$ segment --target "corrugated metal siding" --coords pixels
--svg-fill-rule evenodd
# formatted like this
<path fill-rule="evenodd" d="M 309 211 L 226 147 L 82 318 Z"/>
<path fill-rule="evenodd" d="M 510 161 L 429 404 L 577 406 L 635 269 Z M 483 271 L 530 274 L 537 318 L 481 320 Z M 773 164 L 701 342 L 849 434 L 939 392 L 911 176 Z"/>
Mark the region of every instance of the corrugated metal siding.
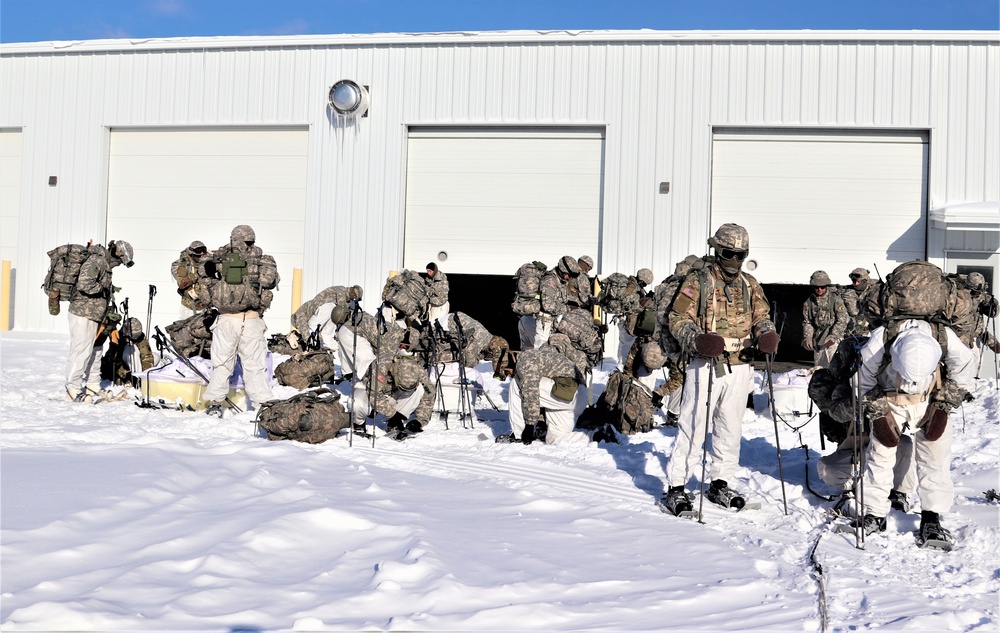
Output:
<path fill-rule="evenodd" d="M 712 127 L 725 126 L 908 128 L 931 130 L 930 205 L 1000 198 L 1000 47 L 994 38 L 932 35 L 708 34 L 690 38 L 645 33 L 608 38 L 550 34 L 501 37 L 492 35 L 343 38 L 327 45 L 318 38 L 247 38 L 236 43 L 169 41 L 147 51 L 126 42 L 48 52 L 21 45 L 0 45 L 0 126 L 23 128 L 22 219 L 19 238 L 17 327 L 63 330 L 62 321 L 48 317 L 35 285 L 48 265 L 43 251 L 55 243 L 105 237 L 108 128 L 133 126 L 308 125 L 310 130 L 304 284 L 305 296 L 331 283 L 362 282 L 374 298 L 386 272 L 401 262 L 407 125 L 463 124 L 583 124 L 607 127 L 603 232 L 604 273 L 650 265 L 661 279 L 684 254 L 704 252 L 708 226 Z M 343 125 L 330 118 L 325 96 L 330 85 L 343 77 L 371 86 L 372 102 L 369 117 Z M 658 194 L 660 181 L 671 181 L 670 194 Z M 48 175 L 60 175 L 59 187 L 47 187 Z"/>

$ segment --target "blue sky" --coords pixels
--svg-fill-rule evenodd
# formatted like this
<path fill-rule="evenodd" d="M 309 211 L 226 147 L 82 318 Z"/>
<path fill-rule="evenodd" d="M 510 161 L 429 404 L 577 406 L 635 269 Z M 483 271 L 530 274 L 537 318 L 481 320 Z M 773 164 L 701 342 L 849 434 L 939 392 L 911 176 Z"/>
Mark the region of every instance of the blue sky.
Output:
<path fill-rule="evenodd" d="M 27 42 L 57 40 L 201 36 L 321 34 L 530 29 L 544 30 L 629 29 L 683 30 L 694 29 L 802 29 L 937 30 L 1000 29 L 1000 2 L 996 0 L 0 0 L 0 42 Z"/>

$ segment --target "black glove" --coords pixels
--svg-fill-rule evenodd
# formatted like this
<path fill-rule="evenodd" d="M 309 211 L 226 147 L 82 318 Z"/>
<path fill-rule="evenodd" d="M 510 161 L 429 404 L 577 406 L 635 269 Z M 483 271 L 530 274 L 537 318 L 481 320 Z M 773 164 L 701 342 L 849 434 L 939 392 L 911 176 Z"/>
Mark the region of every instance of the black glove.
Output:
<path fill-rule="evenodd" d="M 772 354 L 776 353 L 780 339 L 776 331 L 769 331 L 759 335 L 757 346 L 759 350 L 765 354 Z"/>
<path fill-rule="evenodd" d="M 699 355 L 707 358 L 713 358 L 722 354 L 725 350 L 725 339 L 721 336 L 715 333 L 705 333 L 696 335 L 694 345 L 696 350 Z"/>
<path fill-rule="evenodd" d="M 659 391 L 654 391 L 651 398 L 654 407 L 659 408 L 662 406 L 664 399 L 664 395 L 658 392 Z"/>
<path fill-rule="evenodd" d="M 203 322 L 206 329 L 210 329 L 219 315 L 219 311 L 215 308 L 211 308 L 206 311 L 203 316 Z"/>
<path fill-rule="evenodd" d="M 208 277 L 216 279 L 221 279 L 221 275 L 217 268 L 216 262 L 214 260 L 210 260 L 205 262 L 204 267 L 205 272 Z"/>
<path fill-rule="evenodd" d="M 994 297 L 990 297 L 989 301 L 983 301 L 979 307 L 979 312 L 988 318 L 995 318 L 1000 310 L 997 299 Z"/>
<path fill-rule="evenodd" d="M 521 435 L 521 439 L 522 443 L 526 445 L 530 445 L 534 441 L 535 437 L 535 425 L 531 424 L 527 424 L 524 428 Z"/>

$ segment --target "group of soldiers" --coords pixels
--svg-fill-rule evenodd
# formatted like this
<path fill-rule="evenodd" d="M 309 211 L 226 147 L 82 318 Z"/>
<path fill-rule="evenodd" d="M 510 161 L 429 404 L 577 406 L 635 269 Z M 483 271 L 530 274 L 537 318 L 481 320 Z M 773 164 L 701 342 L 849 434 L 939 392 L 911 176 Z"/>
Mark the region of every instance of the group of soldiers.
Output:
<path fill-rule="evenodd" d="M 752 360 L 775 355 L 780 340 L 762 286 L 742 268 L 751 244 L 745 227 L 724 223 L 708 241 L 711 254 L 678 261 L 673 273 L 652 289 L 653 273 L 644 267 L 632 275 L 614 273 L 594 284 L 592 258 L 563 256 L 550 271 L 537 262 L 522 267 L 536 282 L 519 286 L 513 305 L 519 314 L 520 352 L 466 313 L 449 311 L 447 275 L 431 262 L 423 275 L 408 270 L 387 281 L 379 308 L 370 314 L 361 308 L 361 286 L 331 286 L 297 308 L 287 340 L 291 350 L 323 347 L 338 355 L 342 380 L 351 380 L 351 421 L 356 431 L 375 413 L 385 416 L 387 433 L 418 434 L 429 422 L 445 364 L 457 364 L 463 388 L 468 384 L 464 372 L 491 361 L 496 379 L 512 379 L 507 399 L 511 431 L 497 442 L 530 442 L 539 437 L 552 444 L 573 438 L 590 438 L 573 430 L 587 404 L 586 389 L 603 354 L 604 319 L 594 317 L 598 306 L 619 328 L 618 370 L 646 387 L 654 404 L 667 404 L 667 420 L 678 427 L 665 470 L 666 488 L 659 505 L 664 511 L 679 515 L 692 510 L 694 495 L 688 489 L 710 450 L 712 456 L 705 498 L 724 507 L 741 509 L 747 501 L 732 485 L 739 461 L 743 417 L 754 371 Z M 817 366 L 830 366 L 845 337 L 868 335 L 854 369 L 873 430 L 870 437 L 842 437 L 843 449 L 825 457 L 819 468 L 825 480 L 850 492 L 857 483 L 844 459 L 849 447 L 853 463 L 861 446 L 868 454 L 865 482 L 870 492 L 856 520 L 868 532 L 884 531 L 889 504 L 902 493 L 919 490 L 927 534 L 944 532 L 937 517 L 951 507 L 949 414 L 971 390 L 978 365 L 975 341 L 996 351 L 1000 347 L 986 330 L 981 315 L 996 316 L 996 304 L 980 274 L 968 275 L 965 288 L 977 308 L 967 325 L 933 327 L 918 318 L 883 323 L 879 310 L 881 287 L 860 267 L 851 272 L 851 288 L 840 290 L 822 270 L 811 275 L 812 295 L 804 306 L 804 347 L 814 352 Z M 249 225 L 234 227 L 229 243 L 213 251 L 194 241 L 171 267 L 184 308 L 202 316 L 211 329 L 213 372 L 206 392 L 207 414 L 222 417 L 237 355 L 242 361 L 247 394 L 256 403 L 274 399 L 265 372 L 267 345 L 263 316 L 279 278 L 274 259 L 261 250 Z M 113 241 L 110 248 L 94 255 L 81 279 L 81 300 L 70 307 L 71 353 L 67 392 L 76 398 L 88 360 L 82 340 L 93 347 L 94 321 L 83 308 L 88 299 L 103 304 L 89 312 L 104 312 L 111 289 L 111 269 L 132 259 L 131 246 Z M 896 462 L 914 454 L 919 481 Z"/>

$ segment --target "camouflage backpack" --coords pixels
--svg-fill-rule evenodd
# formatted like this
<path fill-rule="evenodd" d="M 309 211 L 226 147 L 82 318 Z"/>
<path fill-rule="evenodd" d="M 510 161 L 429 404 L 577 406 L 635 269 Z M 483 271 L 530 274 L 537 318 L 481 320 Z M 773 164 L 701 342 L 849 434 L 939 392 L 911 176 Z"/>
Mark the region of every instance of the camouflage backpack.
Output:
<path fill-rule="evenodd" d="M 524 263 L 518 270 L 515 275 L 516 292 L 514 301 L 511 306 L 512 311 L 519 316 L 525 316 L 537 314 L 541 310 L 540 297 L 540 280 L 547 270 L 546 265 L 539 261 Z"/>
<path fill-rule="evenodd" d="M 617 370 L 608 377 L 605 389 L 594 408 L 586 417 L 582 416 L 577 422 L 577 427 L 584 429 L 595 429 L 609 423 L 620 433 L 630 435 L 650 429 L 654 409 L 652 401 L 652 395 L 646 387 Z"/>
<path fill-rule="evenodd" d="M 422 318 L 428 302 L 427 287 L 422 277 L 416 271 L 404 270 L 400 273 L 389 279 L 383 292 L 383 300 L 391 306 L 404 318 Z"/>
<path fill-rule="evenodd" d="M 854 390 L 850 384 L 851 377 L 856 373 L 860 349 L 868 342 L 868 337 L 854 336 L 842 340 L 832 358 L 829 367 L 817 369 L 811 378 L 808 387 L 809 398 L 820 408 L 820 431 L 829 440 L 840 444 L 847 436 L 849 425 L 855 422 Z"/>
<path fill-rule="evenodd" d="M 199 356 L 206 358 L 211 358 L 212 331 L 205 325 L 205 313 L 199 313 L 187 318 L 176 321 L 165 328 L 172 344 L 178 352 L 189 358 Z"/>
<path fill-rule="evenodd" d="M 90 245 L 66 244 L 52 249 L 47 253 L 50 259 L 50 266 L 41 288 L 49 298 L 49 310 L 51 315 L 58 315 L 60 311 L 59 302 L 64 301 L 72 301 L 76 294 L 76 284 L 83 264 L 91 254 Z"/>
<path fill-rule="evenodd" d="M 296 354 L 279 364 L 274 371 L 275 378 L 281 385 L 293 387 L 300 390 L 319 386 L 326 382 L 332 381 L 335 374 L 334 358 L 331 352 L 324 350 Z"/>
<path fill-rule="evenodd" d="M 601 290 L 596 302 L 605 310 L 614 315 L 621 315 L 635 311 L 640 298 L 639 288 L 635 280 L 621 273 L 613 273 L 601 281 Z"/>
<path fill-rule="evenodd" d="M 258 404 L 257 424 L 266 431 L 269 440 L 292 440 L 315 444 L 321 443 L 336 436 L 341 429 L 348 424 L 349 416 L 340 402 L 340 394 L 327 388 L 323 388 L 301 393 L 286 400 L 272 400 Z"/>
<path fill-rule="evenodd" d="M 589 311 L 580 309 L 567 311 L 554 327 L 555 332 L 566 335 L 570 340 L 574 348 L 586 354 L 590 366 L 596 365 L 600 362 L 603 348 L 603 343 L 593 317 Z"/>

